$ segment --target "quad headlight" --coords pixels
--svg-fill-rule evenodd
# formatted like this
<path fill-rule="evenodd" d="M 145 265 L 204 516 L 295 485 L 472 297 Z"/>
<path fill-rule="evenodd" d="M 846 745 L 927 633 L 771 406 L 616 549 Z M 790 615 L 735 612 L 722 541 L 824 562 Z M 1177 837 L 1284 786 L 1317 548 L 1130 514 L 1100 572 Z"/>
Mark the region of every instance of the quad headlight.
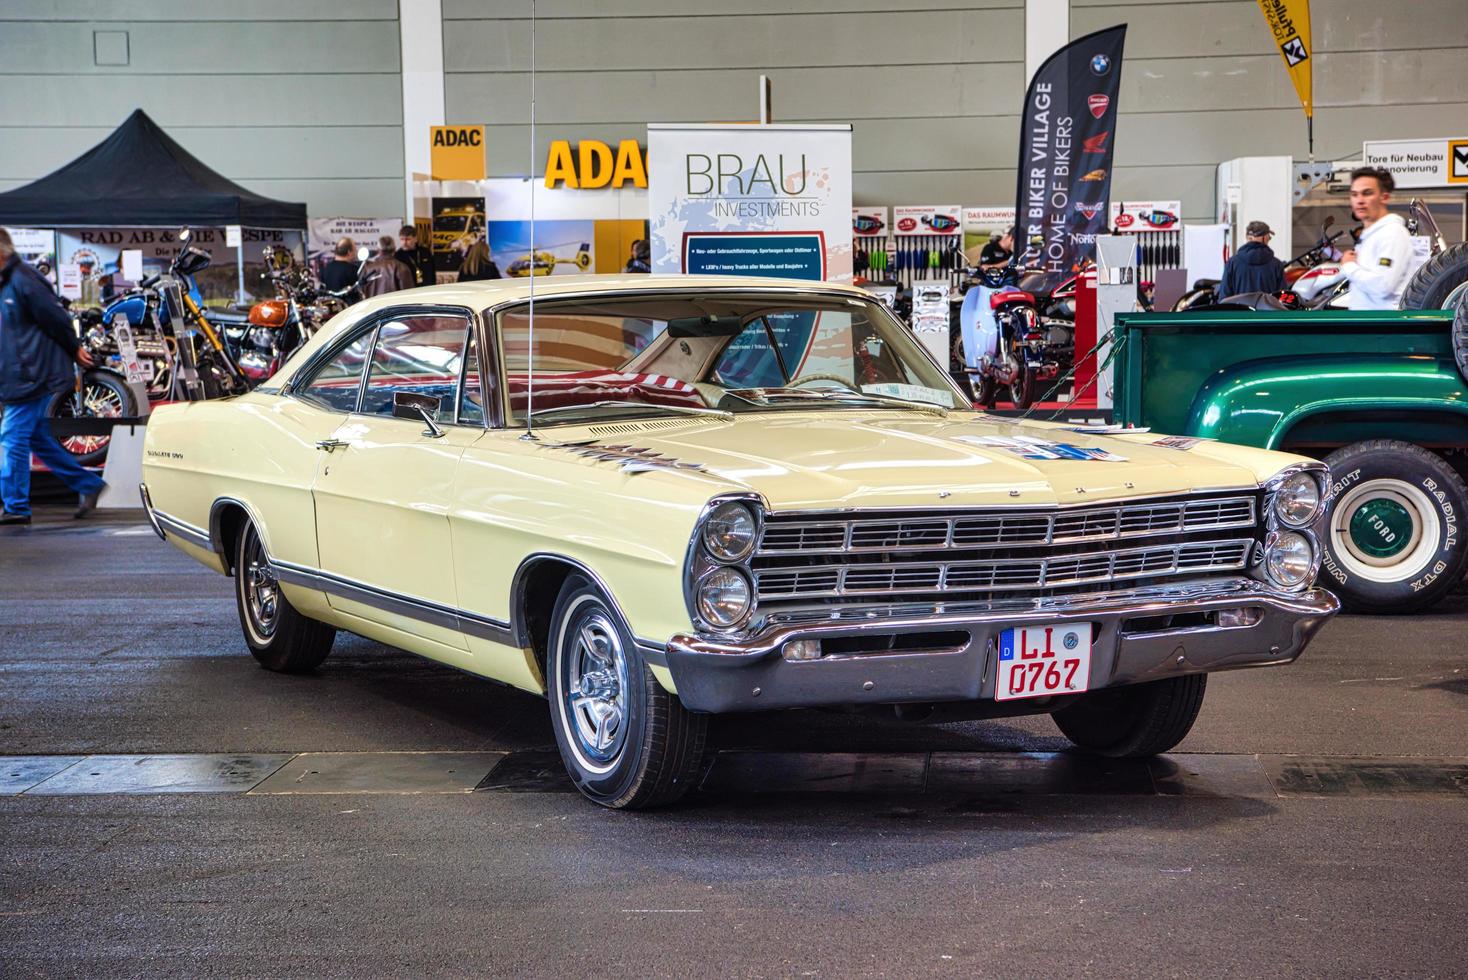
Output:
<path fill-rule="evenodd" d="M 754 514 L 744 504 L 732 501 L 727 501 L 715 507 L 707 516 L 702 527 L 702 538 L 704 546 L 710 555 L 721 562 L 740 562 L 753 551 L 757 540 L 759 528 Z"/>
<path fill-rule="evenodd" d="M 1323 498 L 1320 484 L 1316 476 L 1307 472 L 1295 472 L 1281 481 L 1273 496 L 1273 506 L 1276 517 L 1286 525 L 1297 528 L 1311 525 L 1319 514 Z"/>
<path fill-rule="evenodd" d="M 715 569 L 702 577 L 696 585 L 694 599 L 699 617 L 703 622 L 717 629 L 728 629 L 738 625 L 748 616 L 753 604 L 753 589 L 747 574 L 734 567 L 724 566 Z"/>
<path fill-rule="evenodd" d="M 1265 572 L 1274 584 L 1287 589 L 1297 588 L 1309 581 L 1314 571 L 1316 559 L 1314 545 L 1305 535 L 1292 532 L 1283 532 L 1272 536 L 1266 547 L 1264 558 Z"/>

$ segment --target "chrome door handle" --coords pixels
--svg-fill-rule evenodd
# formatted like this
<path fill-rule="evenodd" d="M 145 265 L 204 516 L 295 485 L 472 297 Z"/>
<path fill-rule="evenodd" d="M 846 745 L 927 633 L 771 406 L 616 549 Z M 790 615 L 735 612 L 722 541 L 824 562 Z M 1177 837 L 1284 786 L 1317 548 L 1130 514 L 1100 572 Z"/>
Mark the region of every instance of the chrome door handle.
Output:
<path fill-rule="evenodd" d="M 348 444 L 344 441 L 332 438 L 328 438 L 317 442 L 316 447 L 320 450 L 328 452 L 333 452 L 339 448 L 345 448 Z"/>

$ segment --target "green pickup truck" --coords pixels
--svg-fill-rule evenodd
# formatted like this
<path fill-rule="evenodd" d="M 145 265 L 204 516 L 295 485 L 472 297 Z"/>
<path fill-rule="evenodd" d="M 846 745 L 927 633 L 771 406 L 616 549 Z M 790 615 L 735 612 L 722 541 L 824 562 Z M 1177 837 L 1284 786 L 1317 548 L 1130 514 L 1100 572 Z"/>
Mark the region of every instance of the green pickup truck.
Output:
<path fill-rule="evenodd" d="M 1402 613 L 1423 609 L 1442 598 L 1463 579 L 1468 558 L 1468 529 L 1460 526 L 1468 507 L 1468 386 L 1455 358 L 1454 313 L 1449 310 L 1268 312 L 1221 310 L 1214 312 L 1124 314 L 1115 318 L 1114 420 L 1166 433 L 1296 452 L 1327 461 L 1332 474 L 1334 507 L 1323 563 L 1322 583 L 1337 593 L 1348 608 L 1361 612 Z"/>

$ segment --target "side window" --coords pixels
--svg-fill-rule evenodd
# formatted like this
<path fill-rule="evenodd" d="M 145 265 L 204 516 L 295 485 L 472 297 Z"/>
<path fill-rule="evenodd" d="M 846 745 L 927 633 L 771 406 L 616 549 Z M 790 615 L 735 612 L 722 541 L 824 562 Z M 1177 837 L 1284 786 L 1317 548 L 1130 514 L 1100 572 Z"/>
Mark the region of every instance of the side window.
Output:
<path fill-rule="evenodd" d="M 463 387 L 459 409 L 459 422 L 467 424 L 483 424 L 485 420 L 477 343 L 471 329 L 468 340 L 463 379 Z"/>
<path fill-rule="evenodd" d="M 423 314 L 385 320 L 379 327 L 367 378 L 361 410 L 362 414 L 392 416 L 394 393 L 404 391 L 433 396 L 440 400 L 436 418 L 439 422 L 452 422 L 467 338 L 467 320 L 463 316 Z"/>
<path fill-rule="evenodd" d="M 369 328 L 334 357 L 319 368 L 308 383 L 295 389 L 297 394 L 327 410 L 348 413 L 355 412 L 363 373 L 375 331 Z"/>

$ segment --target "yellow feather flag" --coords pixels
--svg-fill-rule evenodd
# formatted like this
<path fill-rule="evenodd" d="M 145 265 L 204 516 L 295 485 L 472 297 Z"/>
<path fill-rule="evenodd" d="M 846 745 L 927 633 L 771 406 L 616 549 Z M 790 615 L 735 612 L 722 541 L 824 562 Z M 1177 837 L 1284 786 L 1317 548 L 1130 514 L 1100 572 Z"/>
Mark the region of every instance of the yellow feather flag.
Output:
<path fill-rule="evenodd" d="M 1313 158 L 1313 119 L 1312 64 L 1313 43 L 1311 34 L 1309 0 L 1257 0 L 1290 76 L 1306 116 L 1312 160 Z"/>

